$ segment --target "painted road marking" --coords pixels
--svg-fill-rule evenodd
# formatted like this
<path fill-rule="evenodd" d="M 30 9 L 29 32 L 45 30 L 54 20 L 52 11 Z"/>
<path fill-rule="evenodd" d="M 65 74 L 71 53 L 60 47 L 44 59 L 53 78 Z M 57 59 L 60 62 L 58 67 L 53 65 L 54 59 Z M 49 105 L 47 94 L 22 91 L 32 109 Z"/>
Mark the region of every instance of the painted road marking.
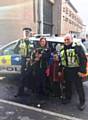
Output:
<path fill-rule="evenodd" d="M 82 120 L 82 119 L 70 116 L 61 114 L 55 112 L 44 110 L 42 109 L 29 106 L 18 103 L 14 102 L 1 99 L 0 98 L 0 102 L 4 103 L 15 106 L 23 108 L 30 110 L 34 110 L 34 111 L 42 113 L 53 116 L 63 118 L 61 119 L 74 120 Z"/>

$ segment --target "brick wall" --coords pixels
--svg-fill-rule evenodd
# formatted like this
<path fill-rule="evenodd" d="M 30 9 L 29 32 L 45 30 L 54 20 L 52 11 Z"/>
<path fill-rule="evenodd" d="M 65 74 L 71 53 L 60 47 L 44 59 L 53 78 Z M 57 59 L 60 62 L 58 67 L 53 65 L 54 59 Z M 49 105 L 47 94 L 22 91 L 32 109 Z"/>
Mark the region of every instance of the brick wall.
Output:
<path fill-rule="evenodd" d="M 17 39 L 21 37 L 21 32 L 23 31 L 21 31 L 23 27 L 31 27 L 35 33 L 36 31 L 36 25 L 34 21 L 33 0 L 13 0 L 15 1 L 9 0 L 2 0 L 4 1 L 0 1 L 0 42 L 2 45 L 8 43 L 10 41 Z"/>

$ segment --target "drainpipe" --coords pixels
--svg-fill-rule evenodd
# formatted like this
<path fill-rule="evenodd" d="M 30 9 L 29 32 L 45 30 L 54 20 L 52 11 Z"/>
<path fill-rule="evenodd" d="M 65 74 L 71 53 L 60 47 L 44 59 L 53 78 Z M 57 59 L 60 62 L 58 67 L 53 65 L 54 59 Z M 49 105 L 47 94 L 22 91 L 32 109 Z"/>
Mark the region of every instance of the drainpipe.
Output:
<path fill-rule="evenodd" d="M 43 26 L 44 28 L 43 23 L 43 0 L 40 0 L 40 34 L 43 34 Z"/>

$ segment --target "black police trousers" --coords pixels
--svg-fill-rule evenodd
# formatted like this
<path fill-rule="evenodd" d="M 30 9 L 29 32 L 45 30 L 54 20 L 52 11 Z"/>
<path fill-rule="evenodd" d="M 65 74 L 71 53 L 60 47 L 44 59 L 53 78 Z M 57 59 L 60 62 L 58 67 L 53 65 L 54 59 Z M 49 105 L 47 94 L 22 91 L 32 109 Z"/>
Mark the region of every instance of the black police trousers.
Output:
<path fill-rule="evenodd" d="M 78 74 L 79 68 L 65 68 L 64 71 L 65 86 L 66 87 L 65 90 L 66 88 L 65 93 L 66 99 L 67 99 L 71 100 L 72 96 L 72 85 L 74 84 L 76 90 L 79 97 L 79 100 L 80 104 L 84 104 L 85 102 L 85 95 L 83 86 L 82 81 L 82 77 L 79 77 Z"/>
<path fill-rule="evenodd" d="M 23 57 L 22 60 L 22 65 L 20 77 L 19 83 L 18 94 L 19 95 L 24 94 L 24 87 L 31 88 L 31 90 L 33 86 L 32 85 L 32 80 L 33 82 L 32 75 L 32 70 L 30 64 L 27 68 L 26 63 L 26 57 Z"/>

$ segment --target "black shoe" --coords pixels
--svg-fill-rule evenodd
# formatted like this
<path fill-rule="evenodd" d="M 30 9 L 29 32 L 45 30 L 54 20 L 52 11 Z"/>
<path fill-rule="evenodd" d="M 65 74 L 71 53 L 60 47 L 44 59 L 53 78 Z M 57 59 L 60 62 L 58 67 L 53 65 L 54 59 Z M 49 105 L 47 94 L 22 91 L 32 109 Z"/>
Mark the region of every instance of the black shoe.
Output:
<path fill-rule="evenodd" d="M 83 104 L 79 104 L 78 107 L 79 110 L 82 111 L 84 110 L 86 106 L 85 103 Z"/>

